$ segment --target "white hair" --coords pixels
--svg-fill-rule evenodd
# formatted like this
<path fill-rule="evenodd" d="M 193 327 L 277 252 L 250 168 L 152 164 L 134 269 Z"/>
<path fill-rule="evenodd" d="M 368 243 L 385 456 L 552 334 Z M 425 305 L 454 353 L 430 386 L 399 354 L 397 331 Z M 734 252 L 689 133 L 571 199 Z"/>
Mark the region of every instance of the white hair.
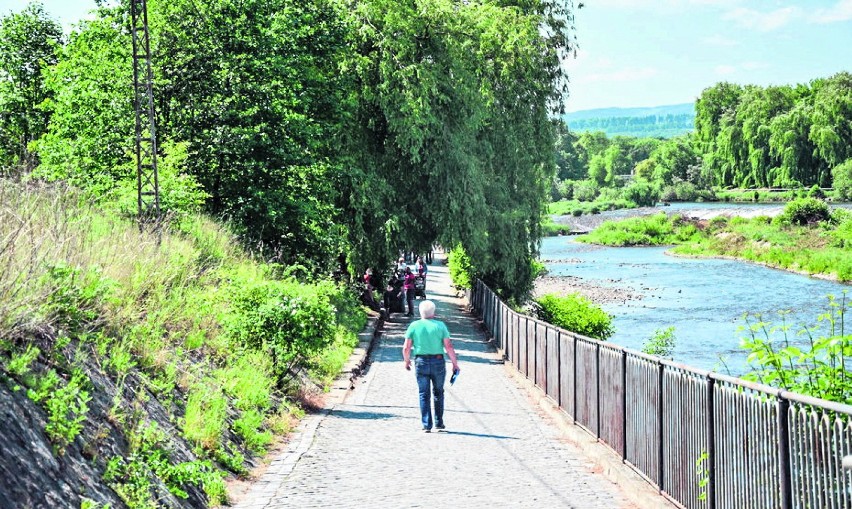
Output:
<path fill-rule="evenodd" d="M 419 304 L 418 308 L 420 315 L 422 319 L 427 319 L 432 318 L 435 314 L 436 306 L 432 301 L 428 300 L 424 300 Z"/>

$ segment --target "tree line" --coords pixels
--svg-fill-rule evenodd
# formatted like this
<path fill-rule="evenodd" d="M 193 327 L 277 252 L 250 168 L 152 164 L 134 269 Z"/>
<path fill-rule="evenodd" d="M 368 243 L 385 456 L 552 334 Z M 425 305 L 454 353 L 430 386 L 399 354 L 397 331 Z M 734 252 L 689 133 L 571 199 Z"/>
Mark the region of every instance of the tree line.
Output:
<path fill-rule="evenodd" d="M 544 200 L 554 168 L 554 115 L 559 114 L 568 82 L 559 61 L 574 49 L 572 3 L 553 0 L 417 1 L 366 0 L 148 0 L 160 158 L 161 193 L 164 209 L 174 214 L 197 207 L 229 221 L 247 244 L 258 246 L 271 261 L 302 265 L 316 273 L 330 272 L 345 259 L 352 271 L 388 265 L 399 249 L 422 251 L 435 244 L 463 247 L 475 261 L 479 275 L 509 294 L 522 294 L 532 283 L 531 261 L 537 249 Z M 136 181 L 132 155 L 134 128 L 129 4 L 125 1 L 114 7 L 101 1 L 93 19 L 82 21 L 68 36 L 37 1 L 0 21 L 0 171 L 3 175 L 73 183 L 102 203 L 117 203 L 119 212 L 131 214 Z"/>
<path fill-rule="evenodd" d="M 622 136 L 608 137 L 604 131 L 573 132 L 563 125 L 557 136 L 557 175 L 551 190 L 552 200 L 609 201 L 620 199 L 631 205 L 648 205 L 660 200 L 715 199 L 721 190 L 736 188 L 834 188 L 837 199 L 852 199 L 852 73 L 840 72 L 830 77 L 817 79 L 806 85 L 766 87 L 720 83 L 704 90 L 695 105 L 695 126 L 694 132 L 668 139 Z"/>
<path fill-rule="evenodd" d="M 571 130 L 576 132 L 593 131 L 602 131 L 609 136 L 619 135 L 637 137 L 667 138 L 683 134 L 694 129 L 694 114 L 683 114 L 649 115 L 638 117 L 599 117 L 583 119 L 569 120 L 568 124 Z"/>

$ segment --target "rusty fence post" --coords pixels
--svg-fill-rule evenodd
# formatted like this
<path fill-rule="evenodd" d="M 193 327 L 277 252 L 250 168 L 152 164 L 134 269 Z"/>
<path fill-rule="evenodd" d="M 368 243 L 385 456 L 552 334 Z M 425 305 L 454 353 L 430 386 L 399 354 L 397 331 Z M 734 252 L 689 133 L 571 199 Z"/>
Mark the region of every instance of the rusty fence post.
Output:
<path fill-rule="evenodd" d="M 622 410 L 621 414 L 622 440 L 622 448 L 621 453 L 623 461 L 626 461 L 627 451 L 627 351 L 622 349 L 621 351 L 622 381 Z"/>
<path fill-rule="evenodd" d="M 790 402 L 784 397 L 782 392 L 778 396 L 777 415 L 779 468 L 781 497 L 781 509 L 790 509 L 792 506 L 792 481 L 791 476 L 789 422 L 788 417 Z"/>
<path fill-rule="evenodd" d="M 664 454 L 664 416 L 663 412 L 664 392 L 664 365 L 661 361 L 657 361 L 659 366 L 658 373 L 658 388 L 659 386 L 657 415 L 658 425 L 658 450 L 659 488 L 660 492 L 665 491 Z"/>
<path fill-rule="evenodd" d="M 708 509 L 715 509 L 716 505 L 716 497 L 715 493 L 716 485 L 716 462 L 715 439 L 716 434 L 715 423 L 715 402 L 714 398 L 715 388 L 715 379 L 708 375 L 707 380 L 707 438 L 708 442 L 707 457 L 706 461 L 708 474 L 707 495 Z"/>

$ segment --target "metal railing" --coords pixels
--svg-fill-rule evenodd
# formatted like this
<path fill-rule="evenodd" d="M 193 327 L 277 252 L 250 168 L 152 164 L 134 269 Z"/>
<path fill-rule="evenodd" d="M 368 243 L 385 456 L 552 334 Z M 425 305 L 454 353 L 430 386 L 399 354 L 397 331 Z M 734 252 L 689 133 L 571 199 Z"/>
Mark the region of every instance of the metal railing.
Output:
<path fill-rule="evenodd" d="M 852 406 L 834 403 L 695 368 L 576 334 L 514 311 L 479 280 L 469 294 L 470 304 L 509 363 L 546 393 L 576 423 L 604 443 L 670 500 L 685 508 L 748 509 L 852 509 L 852 473 L 842 468 L 842 458 L 852 453 Z"/>

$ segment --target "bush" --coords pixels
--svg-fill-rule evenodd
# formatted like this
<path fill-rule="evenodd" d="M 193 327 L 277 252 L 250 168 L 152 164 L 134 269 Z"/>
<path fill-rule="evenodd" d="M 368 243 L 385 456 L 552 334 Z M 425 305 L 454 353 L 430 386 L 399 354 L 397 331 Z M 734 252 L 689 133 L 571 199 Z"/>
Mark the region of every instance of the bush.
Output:
<path fill-rule="evenodd" d="M 248 284 L 243 288 L 236 291 L 232 298 L 233 312 L 225 325 L 229 335 L 240 344 L 265 353 L 271 357 L 274 372 L 280 383 L 287 377 L 293 364 L 316 354 L 333 342 L 336 323 L 335 310 L 330 300 L 334 287 L 329 283 L 309 285 L 294 281 L 268 281 L 260 283 Z"/>
<path fill-rule="evenodd" d="M 585 180 L 576 182 L 573 188 L 573 194 L 575 200 L 582 201 L 588 201 L 586 202 L 594 201 L 600 191 L 598 184 L 592 180 Z"/>
<path fill-rule="evenodd" d="M 828 205 L 824 201 L 814 198 L 804 198 L 792 201 L 787 204 L 779 219 L 783 224 L 790 224 L 802 226 L 829 220 L 831 216 Z"/>
<path fill-rule="evenodd" d="M 647 354 L 670 358 L 674 349 L 676 342 L 676 338 L 674 332 L 674 327 L 667 327 L 669 328 L 655 330 L 654 335 L 646 341 L 641 350 Z"/>
<path fill-rule="evenodd" d="M 466 253 L 463 247 L 459 244 L 448 253 L 448 267 L 452 283 L 456 288 L 467 289 L 471 288 L 475 275 L 475 271 L 471 259 Z"/>
<path fill-rule="evenodd" d="M 834 187 L 836 196 L 841 200 L 852 200 L 852 159 L 849 159 L 832 169 L 833 187 Z"/>
<path fill-rule="evenodd" d="M 633 202 L 638 206 L 652 206 L 658 201 L 660 194 L 659 190 L 652 183 L 641 180 L 637 180 L 622 190 L 622 197 Z"/>
<path fill-rule="evenodd" d="M 677 201 L 694 201 L 698 196 L 698 192 L 695 185 L 690 182 L 679 182 L 674 185 L 674 189 Z"/>
<path fill-rule="evenodd" d="M 594 338 L 604 340 L 610 337 L 614 332 L 612 324 L 612 317 L 592 302 L 579 294 L 570 294 L 563 297 L 551 294 L 547 294 L 535 300 L 540 307 L 538 311 L 538 318 L 566 330 Z"/>

